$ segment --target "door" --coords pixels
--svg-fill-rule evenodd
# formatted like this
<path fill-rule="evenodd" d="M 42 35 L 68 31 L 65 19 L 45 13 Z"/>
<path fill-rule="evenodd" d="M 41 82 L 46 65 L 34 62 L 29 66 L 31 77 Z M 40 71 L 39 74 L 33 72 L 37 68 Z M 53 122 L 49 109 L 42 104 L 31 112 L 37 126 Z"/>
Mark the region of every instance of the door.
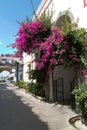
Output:
<path fill-rule="evenodd" d="M 58 78 L 58 79 L 53 81 L 53 87 L 54 101 L 55 101 L 61 104 L 64 104 L 64 91 L 63 78 L 62 77 Z"/>

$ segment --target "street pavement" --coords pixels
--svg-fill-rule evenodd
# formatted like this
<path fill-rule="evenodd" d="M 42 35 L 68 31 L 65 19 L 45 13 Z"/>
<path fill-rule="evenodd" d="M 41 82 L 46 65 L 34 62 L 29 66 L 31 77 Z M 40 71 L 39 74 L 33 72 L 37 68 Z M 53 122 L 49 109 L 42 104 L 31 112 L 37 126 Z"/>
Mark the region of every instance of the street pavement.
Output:
<path fill-rule="evenodd" d="M 0 130 L 74 130 L 74 128 L 68 123 L 68 119 L 71 117 L 76 115 L 76 114 L 70 107 L 65 105 L 63 106 L 59 104 L 50 103 L 41 101 L 42 100 L 37 99 L 28 93 L 22 90 L 20 90 L 15 86 L 3 84 L 0 84 Z"/>

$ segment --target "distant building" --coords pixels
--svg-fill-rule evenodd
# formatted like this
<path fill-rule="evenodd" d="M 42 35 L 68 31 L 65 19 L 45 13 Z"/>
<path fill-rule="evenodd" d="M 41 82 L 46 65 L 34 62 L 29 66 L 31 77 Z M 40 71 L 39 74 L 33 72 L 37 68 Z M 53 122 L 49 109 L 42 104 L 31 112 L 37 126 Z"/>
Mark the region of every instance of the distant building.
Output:
<path fill-rule="evenodd" d="M 10 73 L 8 79 L 9 79 L 15 82 L 19 82 L 18 81 L 23 79 L 23 60 L 17 57 L 13 57 L 9 55 L 0 55 L 0 60 L 1 60 L 3 61 L 3 59 L 5 63 L 3 65 L 0 61 L 0 68 L 2 70 L 8 70 Z M 7 60 L 11 60 L 11 63 L 8 62 L 7 64 Z"/>
<path fill-rule="evenodd" d="M 18 82 L 18 81 L 23 79 L 23 66 L 19 64 L 19 66 L 17 70 L 17 66 L 14 66 L 12 69 L 10 74 L 8 78 L 9 80 L 14 82 Z M 17 75 L 18 75 L 18 76 L 17 77 Z"/>

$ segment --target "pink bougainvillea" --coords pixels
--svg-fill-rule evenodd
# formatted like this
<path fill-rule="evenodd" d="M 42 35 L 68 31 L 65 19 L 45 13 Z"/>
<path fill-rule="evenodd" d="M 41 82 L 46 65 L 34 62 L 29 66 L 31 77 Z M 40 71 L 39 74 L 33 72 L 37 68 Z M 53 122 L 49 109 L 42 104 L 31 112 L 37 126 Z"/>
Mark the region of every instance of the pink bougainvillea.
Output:
<path fill-rule="evenodd" d="M 15 46 L 21 55 L 24 51 L 25 52 L 29 54 L 32 53 L 34 49 L 38 48 L 40 43 L 45 40 L 45 39 L 49 33 L 48 29 L 44 26 L 43 25 L 41 21 L 34 21 L 36 22 L 24 23 L 23 23 L 19 29 L 17 36 L 18 36 L 15 41 L 16 42 L 12 44 L 13 49 L 14 47 L 15 49 Z"/>
<path fill-rule="evenodd" d="M 46 27 L 41 21 L 32 21 L 34 22 L 24 23 L 23 23 L 19 29 L 17 36 L 17 37 L 14 44 L 12 44 L 13 49 L 14 48 L 16 47 L 18 51 L 19 52 L 15 55 L 21 56 L 23 52 L 26 52 L 28 54 L 33 53 L 35 54 L 35 58 L 34 60 L 37 65 L 37 68 L 40 69 L 46 66 L 48 66 L 48 72 L 52 72 L 50 71 L 55 68 L 56 65 L 64 64 L 65 65 L 73 65 L 84 64 L 82 59 L 85 58 L 85 52 L 87 52 L 87 33 L 85 29 L 73 29 L 71 30 L 66 34 L 63 32 L 58 28 L 54 26 L 53 26 L 50 28 Z"/>
<path fill-rule="evenodd" d="M 62 54 L 63 51 L 61 51 L 60 45 L 63 39 L 63 35 L 62 37 L 60 31 L 58 28 L 52 28 L 52 32 L 50 36 L 49 34 L 49 36 L 45 41 L 41 43 L 39 49 L 38 47 L 39 51 L 40 52 L 41 52 L 39 56 L 38 54 L 38 60 L 36 56 L 37 61 L 36 59 L 37 64 L 37 68 L 40 69 L 43 62 L 43 66 L 48 65 L 49 67 L 48 66 L 48 71 L 49 71 L 54 68 L 57 64 L 63 63 L 63 60 L 62 63 L 60 59 L 59 61 L 60 53 L 58 55 L 58 53 L 60 50 Z"/>

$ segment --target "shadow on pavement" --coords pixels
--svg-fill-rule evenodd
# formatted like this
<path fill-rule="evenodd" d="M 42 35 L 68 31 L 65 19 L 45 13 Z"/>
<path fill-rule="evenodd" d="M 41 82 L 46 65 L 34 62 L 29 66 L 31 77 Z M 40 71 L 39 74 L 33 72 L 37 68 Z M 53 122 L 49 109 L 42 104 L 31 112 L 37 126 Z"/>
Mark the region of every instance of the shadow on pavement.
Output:
<path fill-rule="evenodd" d="M 47 123 L 43 122 L 40 118 L 39 120 L 39 116 L 38 116 L 32 112 L 32 107 L 30 106 L 25 105 L 21 100 L 22 97 L 21 96 L 17 96 L 12 89 L 9 90 L 7 85 L 5 84 L 0 84 L 0 130 L 49 130 Z"/>

